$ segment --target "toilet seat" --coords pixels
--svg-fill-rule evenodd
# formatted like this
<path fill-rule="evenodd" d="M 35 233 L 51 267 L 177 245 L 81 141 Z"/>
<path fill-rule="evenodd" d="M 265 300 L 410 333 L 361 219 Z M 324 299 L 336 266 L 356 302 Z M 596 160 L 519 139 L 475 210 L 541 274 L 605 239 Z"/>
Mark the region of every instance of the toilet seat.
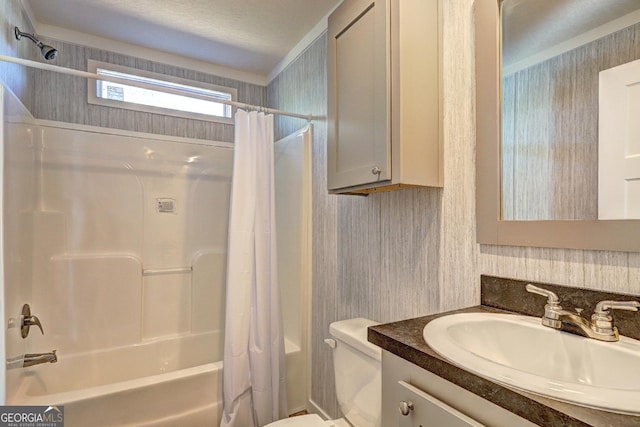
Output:
<path fill-rule="evenodd" d="M 283 419 L 266 425 L 265 427 L 327 427 L 330 425 L 321 418 L 316 414 L 309 414 L 311 415 L 306 415 Z"/>
<path fill-rule="evenodd" d="M 343 419 L 325 421 L 316 414 L 311 414 L 309 415 L 299 416 L 280 420 L 266 425 L 265 427 L 350 427 L 347 421 Z"/>

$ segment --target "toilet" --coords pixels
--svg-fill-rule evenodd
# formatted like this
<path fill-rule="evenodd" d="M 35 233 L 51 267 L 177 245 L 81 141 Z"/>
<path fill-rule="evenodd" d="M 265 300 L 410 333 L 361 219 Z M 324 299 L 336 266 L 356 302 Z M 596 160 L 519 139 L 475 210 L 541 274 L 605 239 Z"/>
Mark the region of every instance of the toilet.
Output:
<path fill-rule="evenodd" d="M 296 417 L 281 420 L 268 424 L 267 427 L 326 427 L 330 426 L 339 427 L 380 427 L 381 421 L 381 349 L 367 341 L 367 327 L 379 324 L 366 318 L 355 318 L 335 322 L 330 324 L 330 334 L 332 338 L 324 340 L 333 350 L 333 358 L 337 399 L 344 417 L 337 420 L 324 420 L 315 414 Z"/>

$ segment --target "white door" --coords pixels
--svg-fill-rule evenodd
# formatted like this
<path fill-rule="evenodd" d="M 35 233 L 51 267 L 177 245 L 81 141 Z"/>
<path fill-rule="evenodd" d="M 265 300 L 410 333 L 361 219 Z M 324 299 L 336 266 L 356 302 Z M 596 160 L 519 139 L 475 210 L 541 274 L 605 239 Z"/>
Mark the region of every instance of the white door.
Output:
<path fill-rule="evenodd" d="M 599 77 L 599 141 L 598 200 L 598 219 L 640 219 L 640 59 L 632 62 L 600 72 Z"/>

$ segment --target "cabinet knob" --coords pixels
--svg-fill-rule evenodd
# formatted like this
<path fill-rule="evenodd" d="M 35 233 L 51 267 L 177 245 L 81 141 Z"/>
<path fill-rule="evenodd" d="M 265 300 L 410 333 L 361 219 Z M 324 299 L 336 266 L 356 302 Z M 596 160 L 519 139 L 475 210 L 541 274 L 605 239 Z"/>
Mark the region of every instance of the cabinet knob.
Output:
<path fill-rule="evenodd" d="M 373 168 L 372 166 L 371 173 L 374 175 L 380 175 L 382 171 L 379 167 L 375 166 Z"/>
<path fill-rule="evenodd" d="M 400 412 L 403 416 L 408 416 L 413 409 L 414 409 L 414 405 L 412 402 L 402 401 L 401 401 L 398 408 Z"/>

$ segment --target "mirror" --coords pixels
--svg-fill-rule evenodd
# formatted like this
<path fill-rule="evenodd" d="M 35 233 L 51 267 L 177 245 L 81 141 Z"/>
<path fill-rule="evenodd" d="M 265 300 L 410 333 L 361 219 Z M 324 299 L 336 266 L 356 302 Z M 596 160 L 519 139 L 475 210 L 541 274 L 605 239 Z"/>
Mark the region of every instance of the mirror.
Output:
<path fill-rule="evenodd" d="M 640 0 L 504 0 L 501 5 L 502 49 L 502 220 L 565 220 L 640 219 L 640 139 L 631 117 L 640 117 L 640 92 L 628 87 L 640 83 L 640 50 L 636 48 L 636 37 L 640 29 Z"/>
<path fill-rule="evenodd" d="M 640 0 L 476 0 L 477 219 L 479 243 L 523 246 L 640 251 L 640 119 L 640 86 L 633 81 L 640 73 L 640 48 L 635 40 L 640 38 Z"/>

